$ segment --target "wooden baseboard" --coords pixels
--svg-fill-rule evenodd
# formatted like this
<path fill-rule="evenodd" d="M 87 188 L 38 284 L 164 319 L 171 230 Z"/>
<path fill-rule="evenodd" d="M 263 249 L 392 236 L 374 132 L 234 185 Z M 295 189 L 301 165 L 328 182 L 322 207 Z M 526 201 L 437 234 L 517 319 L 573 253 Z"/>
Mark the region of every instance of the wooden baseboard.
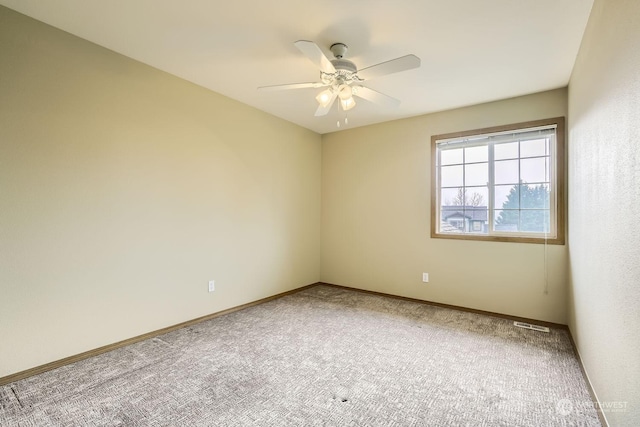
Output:
<path fill-rule="evenodd" d="M 189 326 L 240 310 L 244 309 L 308 289 L 320 283 L 316 283 L 251 302 L 217 312 L 147 333 L 94 349 L 58 360 L 41 365 L 0 378 L 0 386 L 14 382 L 70 364 L 138 342 L 171 332 L 175 330 Z"/>
<path fill-rule="evenodd" d="M 418 299 L 379 292 L 355 288 L 339 285 L 322 282 L 318 284 L 334 287 L 351 290 L 364 293 L 398 299 L 413 302 L 460 311 L 489 316 L 493 317 L 497 317 L 509 320 L 531 323 L 552 328 L 568 329 L 567 325 L 534 319 L 515 316 L 480 310 L 459 306 L 434 302 L 427 300 Z"/>

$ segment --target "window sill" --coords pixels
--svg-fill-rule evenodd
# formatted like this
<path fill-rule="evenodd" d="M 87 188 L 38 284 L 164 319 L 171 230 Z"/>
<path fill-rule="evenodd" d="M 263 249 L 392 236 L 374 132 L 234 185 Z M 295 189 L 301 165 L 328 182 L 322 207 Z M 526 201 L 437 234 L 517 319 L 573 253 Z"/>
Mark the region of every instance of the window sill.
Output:
<path fill-rule="evenodd" d="M 492 235 L 484 235 L 468 233 L 462 234 L 437 233 L 431 232 L 431 238 L 447 239 L 454 240 L 467 240 L 478 241 L 499 242 L 522 243 L 546 244 L 559 245 L 564 245 L 566 240 L 562 237 L 549 237 L 545 239 L 544 237 L 516 236 Z"/>

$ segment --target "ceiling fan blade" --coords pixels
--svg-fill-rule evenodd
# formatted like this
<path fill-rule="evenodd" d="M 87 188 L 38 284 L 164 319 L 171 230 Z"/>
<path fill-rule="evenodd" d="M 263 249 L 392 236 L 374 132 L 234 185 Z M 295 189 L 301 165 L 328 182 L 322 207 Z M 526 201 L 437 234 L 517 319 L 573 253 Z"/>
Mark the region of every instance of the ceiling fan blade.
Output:
<path fill-rule="evenodd" d="M 353 94 L 364 99 L 384 106 L 393 107 L 397 107 L 400 105 L 401 101 L 397 99 L 381 93 L 367 87 L 363 86 L 353 86 Z"/>
<path fill-rule="evenodd" d="M 338 95 L 337 92 L 333 93 L 330 101 L 325 107 L 321 105 L 319 106 L 314 115 L 317 116 L 325 116 L 330 110 L 336 99 Z"/>
<path fill-rule="evenodd" d="M 257 89 L 261 91 L 273 91 L 294 89 L 309 88 L 318 88 L 328 86 L 321 82 L 310 82 L 308 83 L 298 83 L 277 85 L 265 86 L 258 87 Z"/>
<path fill-rule="evenodd" d="M 411 54 L 371 66 L 358 71 L 357 76 L 364 80 L 367 80 L 378 77 L 412 69 L 420 67 L 421 61 L 417 56 Z"/>
<path fill-rule="evenodd" d="M 308 59 L 318 67 L 322 72 L 330 74 L 335 73 L 336 71 L 333 65 L 330 61 L 324 54 L 320 48 L 313 42 L 304 40 L 298 40 L 294 44 L 302 53 L 306 55 Z"/>

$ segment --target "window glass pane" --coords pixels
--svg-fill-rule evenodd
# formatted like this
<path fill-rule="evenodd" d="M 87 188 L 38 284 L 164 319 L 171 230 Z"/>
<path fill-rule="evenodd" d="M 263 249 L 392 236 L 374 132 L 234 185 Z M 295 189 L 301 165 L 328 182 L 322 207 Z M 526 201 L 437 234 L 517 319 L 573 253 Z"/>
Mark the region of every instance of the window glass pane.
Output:
<path fill-rule="evenodd" d="M 485 146 L 481 146 L 465 148 L 465 157 L 464 159 L 465 163 L 482 162 L 488 162 L 488 146 L 484 145 Z"/>
<path fill-rule="evenodd" d="M 483 186 L 481 187 L 471 187 L 445 188 L 441 190 L 441 206 L 478 206 L 487 207 L 488 195 L 488 186 Z"/>
<path fill-rule="evenodd" d="M 457 201 L 461 200 L 464 194 L 464 190 L 462 186 L 458 188 L 446 188 L 441 190 L 440 199 L 440 204 L 443 206 L 460 205 L 462 204 Z"/>
<path fill-rule="evenodd" d="M 504 160 L 502 161 L 496 161 L 494 169 L 495 177 L 495 184 L 519 184 L 519 179 L 518 160 Z"/>
<path fill-rule="evenodd" d="M 488 206 L 488 188 L 486 185 L 481 187 L 465 187 L 465 206 L 477 207 L 481 207 L 486 209 Z"/>
<path fill-rule="evenodd" d="M 488 163 L 478 163 L 476 164 L 469 164 L 465 165 L 465 173 L 464 182 L 466 186 L 487 185 L 488 181 Z"/>
<path fill-rule="evenodd" d="M 521 209 L 549 209 L 549 202 L 550 198 L 549 191 L 549 186 L 541 184 L 539 185 L 529 185 L 525 184 L 520 186 L 521 200 Z"/>
<path fill-rule="evenodd" d="M 455 187 L 463 185 L 463 166 L 449 166 L 441 167 L 441 187 Z"/>
<path fill-rule="evenodd" d="M 520 176 L 523 183 L 541 183 L 549 181 L 548 166 L 548 158 L 530 158 L 530 159 L 521 159 L 521 169 Z"/>
<path fill-rule="evenodd" d="M 494 207 L 496 209 L 509 209 L 507 208 L 515 209 L 520 209 L 519 200 L 519 185 L 499 185 L 495 186 Z"/>
<path fill-rule="evenodd" d="M 524 158 L 525 157 L 545 156 L 548 155 L 548 139 L 544 139 L 530 140 L 525 141 L 521 141 L 520 150 L 520 157 Z"/>
<path fill-rule="evenodd" d="M 441 165 L 459 164 L 463 163 L 463 151 L 462 147 L 457 149 L 442 150 L 440 151 L 441 161 Z"/>
<path fill-rule="evenodd" d="M 518 142 L 511 142 L 509 143 L 502 143 L 494 145 L 494 159 L 496 160 L 509 159 L 513 159 L 518 158 Z"/>
<path fill-rule="evenodd" d="M 549 232 L 549 219 L 550 215 L 548 210 L 529 210 L 525 211 L 520 211 L 520 230 L 526 232 L 541 232 L 539 233 Z"/>
<path fill-rule="evenodd" d="M 519 221 L 520 211 L 516 210 L 496 210 L 494 218 L 494 230 L 498 232 L 515 232 L 519 231 Z"/>

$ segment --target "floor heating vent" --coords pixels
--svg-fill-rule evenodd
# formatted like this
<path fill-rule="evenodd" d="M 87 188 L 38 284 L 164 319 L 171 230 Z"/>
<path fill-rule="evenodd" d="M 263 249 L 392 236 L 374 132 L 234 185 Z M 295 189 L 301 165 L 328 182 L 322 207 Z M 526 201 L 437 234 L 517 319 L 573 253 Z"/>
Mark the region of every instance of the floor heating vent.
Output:
<path fill-rule="evenodd" d="M 533 330 L 542 332 L 546 332 L 548 333 L 550 331 L 548 327 L 541 326 L 527 323 L 524 322 L 514 321 L 514 325 L 521 328 Z"/>

